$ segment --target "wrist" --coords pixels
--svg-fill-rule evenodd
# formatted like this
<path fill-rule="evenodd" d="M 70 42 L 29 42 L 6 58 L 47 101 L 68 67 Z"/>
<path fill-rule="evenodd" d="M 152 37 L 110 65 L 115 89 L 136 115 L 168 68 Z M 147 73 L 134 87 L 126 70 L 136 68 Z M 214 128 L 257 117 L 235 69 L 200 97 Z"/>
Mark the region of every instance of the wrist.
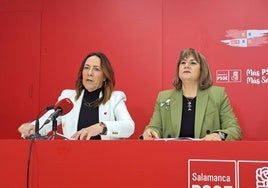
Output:
<path fill-rule="evenodd" d="M 223 142 L 224 141 L 225 141 L 227 137 L 228 134 L 221 131 L 217 131 L 213 133 L 217 133 Z"/>
<path fill-rule="evenodd" d="M 106 125 L 102 122 L 101 123 L 100 121 L 99 126 L 102 127 L 102 133 L 101 131 L 100 135 L 107 135 L 107 129 Z"/>

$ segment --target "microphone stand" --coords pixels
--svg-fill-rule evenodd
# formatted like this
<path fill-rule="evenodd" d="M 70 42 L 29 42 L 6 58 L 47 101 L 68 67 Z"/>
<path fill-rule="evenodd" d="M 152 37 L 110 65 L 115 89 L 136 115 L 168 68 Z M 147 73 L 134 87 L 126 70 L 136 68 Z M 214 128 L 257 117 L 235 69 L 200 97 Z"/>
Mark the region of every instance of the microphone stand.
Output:
<path fill-rule="evenodd" d="M 48 136 L 44 135 L 43 137 L 39 132 L 39 119 L 36 119 L 35 128 L 35 134 L 32 134 L 27 137 L 26 138 L 26 139 L 37 140 L 44 140 L 48 139 Z"/>
<path fill-rule="evenodd" d="M 37 140 L 44 140 L 48 139 L 48 136 L 44 135 L 46 136 L 42 136 L 39 132 L 39 118 L 41 113 L 46 110 L 47 111 L 54 108 L 54 106 L 47 106 L 47 107 L 43 109 L 38 113 L 35 123 L 35 134 L 32 134 L 26 137 L 26 139 Z"/>
<path fill-rule="evenodd" d="M 68 140 L 70 140 L 68 138 L 61 134 L 57 132 L 57 121 L 55 117 L 53 117 L 52 124 L 52 135 L 47 139 L 52 140 L 54 140 L 56 136 L 57 137 L 62 138 Z"/>

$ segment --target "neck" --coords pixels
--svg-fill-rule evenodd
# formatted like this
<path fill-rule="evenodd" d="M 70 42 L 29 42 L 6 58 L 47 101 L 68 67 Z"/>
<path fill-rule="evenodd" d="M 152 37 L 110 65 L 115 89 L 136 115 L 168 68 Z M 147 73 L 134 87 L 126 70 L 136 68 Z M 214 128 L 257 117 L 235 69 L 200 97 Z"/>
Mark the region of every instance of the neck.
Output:
<path fill-rule="evenodd" d="M 196 97 L 198 88 L 198 85 L 195 84 L 191 85 L 184 85 L 186 84 L 182 85 L 182 88 L 183 94 L 185 97 L 192 98 Z"/>

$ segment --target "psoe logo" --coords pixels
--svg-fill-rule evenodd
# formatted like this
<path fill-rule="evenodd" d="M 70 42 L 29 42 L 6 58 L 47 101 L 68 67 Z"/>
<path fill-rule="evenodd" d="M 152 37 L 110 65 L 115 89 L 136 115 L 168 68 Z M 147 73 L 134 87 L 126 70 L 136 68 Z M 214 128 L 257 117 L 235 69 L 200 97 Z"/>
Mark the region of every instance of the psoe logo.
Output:
<path fill-rule="evenodd" d="M 238 179 L 237 184 L 238 182 L 238 188 L 268 188 L 268 161 L 240 160 L 238 160 L 237 163 L 237 171 Z"/>
<path fill-rule="evenodd" d="M 242 78 L 242 71 L 239 69 L 234 69 L 230 70 L 216 70 L 216 82 L 219 83 L 225 83 L 230 82 L 228 83 L 237 82 L 241 82 Z"/>
<path fill-rule="evenodd" d="M 256 188 L 267 188 L 268 186 L 268 167 L 266 166 L 264 167 L 258 168 L 256 171 Z"/>
<path fill-rule="evenodd" d="M 229 46 L 236 47 L 254 47 L 263 46 L 263 45 L 268 43 L 267 36 L 268 38 L 268 30 L 255 30 L 257 29 L 249 30 L 245 30 L 229 29 L 231 30 L 227 30 L 226 33 L 225 37 L 229 39 L 221 40 L 222 43 L 224 43 Z"/>

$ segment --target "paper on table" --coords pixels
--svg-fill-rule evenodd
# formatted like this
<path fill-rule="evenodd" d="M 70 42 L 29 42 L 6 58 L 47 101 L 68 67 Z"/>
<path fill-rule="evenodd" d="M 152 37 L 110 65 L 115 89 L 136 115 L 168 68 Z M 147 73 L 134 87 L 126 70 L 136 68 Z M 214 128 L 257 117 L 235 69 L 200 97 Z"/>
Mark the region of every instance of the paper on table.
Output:
<path fill-rule="evenodd" d="M 173 140 L 179 140 L 177 141 L 184 140 L 201 140 L 198 138 L 184 137 L 179 137 L 177 138 L 164 138 L 154 139 L 157 140 L 166 140 L 164 141 Z"/>

